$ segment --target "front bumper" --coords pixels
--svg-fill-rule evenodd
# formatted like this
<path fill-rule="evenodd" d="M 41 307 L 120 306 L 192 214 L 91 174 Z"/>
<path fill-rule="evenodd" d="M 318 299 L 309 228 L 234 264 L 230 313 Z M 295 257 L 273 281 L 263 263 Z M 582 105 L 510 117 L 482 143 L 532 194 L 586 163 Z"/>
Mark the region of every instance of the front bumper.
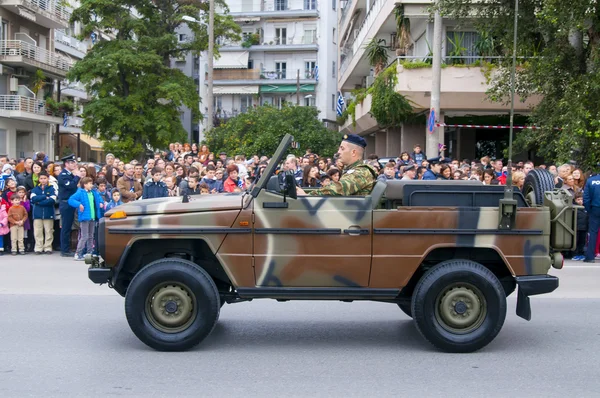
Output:
<path fill-rule="evenodd" d="M 516 311 L 517 315 L 526 320 L 531 320 L 531 309 L 529 296 L 549 293 L 555 290 L 559 285 L 559 280 L 557 277 L 550 275 L 535 275 L 533 276 L 521 276 L 515 277 L 516 282 L 518 285 L 518 290 L 517 307 Z"/>
<path fill-rule="evenodd" d="M 103 268 L 104 262 L 101 258 L 97 256 L 87 255 L 85 258 L 85 263 L 89 265 L 88 272 L 88 276 L 90 280 L 94 283 L 99 284 L 109 283 L 112 277 L 113 268 Z"/>

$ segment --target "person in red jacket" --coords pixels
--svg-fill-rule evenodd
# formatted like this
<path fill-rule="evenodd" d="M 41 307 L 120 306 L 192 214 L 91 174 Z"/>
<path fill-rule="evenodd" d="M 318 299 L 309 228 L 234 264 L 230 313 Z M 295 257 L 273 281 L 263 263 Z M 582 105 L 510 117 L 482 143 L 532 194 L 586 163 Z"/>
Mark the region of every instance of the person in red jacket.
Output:
<path fill-rule="evenodd" d="M 227 166 L 228 177 L 225 181 L 223 185 L 223 191 L 228 192 L 234 192 L 236 188 L 245 189 L 245 185 L 243 181 L 238 178 L 239 170 L 238 166 L 234 164 L 231 164 Z"/>

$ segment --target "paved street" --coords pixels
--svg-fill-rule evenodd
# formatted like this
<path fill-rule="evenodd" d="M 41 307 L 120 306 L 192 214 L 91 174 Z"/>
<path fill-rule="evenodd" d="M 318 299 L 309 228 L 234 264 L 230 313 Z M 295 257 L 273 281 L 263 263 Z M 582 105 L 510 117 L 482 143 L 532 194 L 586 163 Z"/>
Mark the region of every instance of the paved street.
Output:
<path fill-rule="evenodd" d="M 123 299 L 104 286 L 100 287 L 88 282 L 85 264 L 57 256 L 0 256 L 0 397 L 45 396 L 170 396 L 218 397 L 235 395 L 269 397 L 296 396 L 360 397 L 383 396 L 510 396 L 515 397 L 596 396 L 599 390 L 598 367 L 600 354 L 600 266 L 567 263 L 564 270 L 553 272 L 561 277 L 561 287 L 552 295 L 532 298 L 533 318 L 529 323 L 514 315 L 515 297 L 509 299 L 509 314 L 503 330 L 493 343 L 478 353 L 462 355 L 443 354 L 432 349 L 418 334 L 412 322 L 395 305 L 375 303 L 293 302 L 258 301 L 225 306 L 213 334 L 200 346 L 191 352 L 177 353 L 155 352 L 139 342 L 129 329 L 123 312 Z"/>

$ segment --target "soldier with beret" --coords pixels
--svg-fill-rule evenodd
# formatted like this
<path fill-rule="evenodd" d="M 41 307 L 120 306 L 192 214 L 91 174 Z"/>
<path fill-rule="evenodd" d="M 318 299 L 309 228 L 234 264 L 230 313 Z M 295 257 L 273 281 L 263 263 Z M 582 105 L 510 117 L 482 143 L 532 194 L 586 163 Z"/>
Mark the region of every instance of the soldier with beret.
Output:
<path fill-rule="evenodd" d="M 350 196 L 354 195 L 361 196 L 365 196 L 370 194 L 376 182 L 378 175 L 374 168 L 368 164 L 364 164 L 362 160 L 366 146 L 366 142 L 361 136 L 349 134 L 344 136 L 337 153 L 339 159 L 344 166 L 342 176 L 338 182 L 331 182 L 328 186 L 309 192 L 313 196 Z M 306 195 L 305 191 L 298 187 L 297 188 L 298 195 Z"/>
<path fill-rule="evenodd" d="M 58 193 L 59 208 L 61 219 L 61 232 L 60 236 L 61 256 L 66 257 L 74 256 L 70 250 L 70 241 L 72 225 L 74 220 L 75 213 L 75 209 L 68 204 L 68 199 L 77 191 L 80 178 L 78 174 L 75 155 L 69 155 L 62 158 L 64 166 L 57 179 L 59 188 Z"/>

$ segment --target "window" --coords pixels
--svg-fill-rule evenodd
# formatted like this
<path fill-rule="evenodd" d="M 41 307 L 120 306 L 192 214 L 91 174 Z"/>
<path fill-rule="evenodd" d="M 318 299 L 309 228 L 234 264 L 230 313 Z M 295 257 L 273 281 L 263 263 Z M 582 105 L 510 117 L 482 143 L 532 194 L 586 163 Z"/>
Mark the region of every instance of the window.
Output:
<path fill-rule="evenodd" d="M 287 10 L 287 0 L 275 0 L 275 10 L 278 11 L 282 11 Z"/>
<path fill-rule="evenodd" d="M 335 111 L 336 109 L 336 101 L 335 94 L 332 94 L 331 97 L 331 110 Z"/>
<path fill-rule="evenodd" d="M 479 39 L 479 34 L 476 32 L 447 31 L 446 36 L 446 56 L 450 58 L 445 62 L 448 64 L 470 64 L 474 62 L 479 54 L 475 45 Z M 457 57 L 473 57 L 471 58 L 455 58 Z M 464 50 L 456 50 L 456 48 L 460 48 Z"/>
<path fill-rule="evenodd" d="M 313 94 L 310 94 L 304 97 L 304 106 L 316 106 L 316 100 Z"/>
<path fill-rule="evenodd" d="M 220 113 L 222 110 L 222 97 L 220 96 L 214 96 L 213 99 L 213 112 L 218 113 Z"/>
<path fill-rule="evenodd" d="M 285 97 L 275 97 L 275 106 L 279 109 L 280 109 L 284 106 L 285 102 Z"/>
<path fill-rule="evenodd" d="M 178 40 L 179 42 L 183 42 L 187 40 L 187 35 L 185 34 L 179 34 L 178 36 Z"/>
<path fill-rule="evenodd" d="M 307 10 L 315 10 L 316 8 L 316 0 L 304 0 L 304 9 Z"/>
<path fill-rule="evenodd" d="M 287 40 L 287 28 L 276 28 L 275 31 L 275 44 L 285 45 Z"/>
<path fill-rule="evenodd" d="M 332 42 L 333 40 L 333 44 L 336 44 L 336 28 L 333 28 L 333 33 L 332 31 L 333 36 L 331 37 L 333 37 Z"/>
<path fill-rule="evenodd" d="M 332 78 L 336 78 L 336 61 L 333 61 L 332 64 Z"/>
<path fill-rule="evenodd" d="M 0 129 L 0 155 L 9 153 L 8 152 L 7 147 L 7 130 L 3 129 Z"/>
<path fill-rule="evenodd" d="M 277 78 L 280 79 L 286 79 L 286 75 L 287 63 L 285 62 L 275 62 L 275 66 Z"/>
<path fill-rule="evenodd" d="M 310 27 L 305 27 L 304 31 L 303 40 L 303 44 L 316 44 L 317 40 L 316 29 L 316 27 L 312 26 Z"/>
<path fill-rule="evenodd" d="M 242 96 L 241 97 L 241 112 L 243 113 L 247 112 L 248 109 L 252 107 L 252 96 L 248 95 L 244 95 Z"/>
<path fill-rule="evenodd" d="M 315 75 L 316 61 L 305 61 L 305 79 L 314 79 L 315 77 Z"/>
<path fill-rule="evenodd" d="M 332 9 L 335 10 L 336 10 L 336 0 L 332 0 Z"/>
<path fill-rule="evenodd" d="M 254 69 L 254 61 L 252 59 L 248 59 L 248 63 L 247 65 L 248 69 Z"/>
<path fill-rule="evenodd" d="M 1 27 L 0 36 L 0 40 L 9 40 L 8 23 L 6 20 L 2 20 Z"/>

